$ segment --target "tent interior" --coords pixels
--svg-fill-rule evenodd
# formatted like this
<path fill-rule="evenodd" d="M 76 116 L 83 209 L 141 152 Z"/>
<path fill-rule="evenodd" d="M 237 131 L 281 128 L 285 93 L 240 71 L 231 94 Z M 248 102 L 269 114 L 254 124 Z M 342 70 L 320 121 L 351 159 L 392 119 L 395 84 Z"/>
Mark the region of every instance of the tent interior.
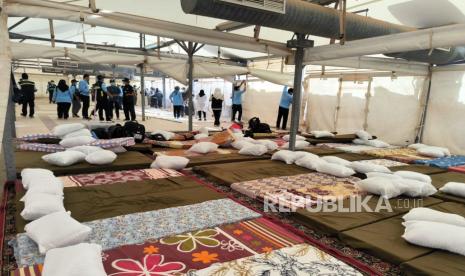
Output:
<path fill-rule="evenodd" d="M 82 275 L 465 275 L 465 121 L 460 120 L 465 108 L 465 0 L 150 0 L 128 1 L 92 0 L 0 0 L 0 91 L 5 94 L 0 100 L 1 177 L 5 180 L 0 211 L 2 275 L 54 276 Z"/>

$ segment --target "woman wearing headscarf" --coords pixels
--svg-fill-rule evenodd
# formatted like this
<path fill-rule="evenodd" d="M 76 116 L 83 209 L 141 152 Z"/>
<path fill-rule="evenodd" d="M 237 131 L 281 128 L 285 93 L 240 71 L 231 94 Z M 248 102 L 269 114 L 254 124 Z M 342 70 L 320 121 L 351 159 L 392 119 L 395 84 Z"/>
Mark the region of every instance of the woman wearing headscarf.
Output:
<path fill-rule="evenodd" d="M 210 99 L 211 103 L 211 107 L 215 118 L 214 126 L 219 127 L 220 125 L 220 121 L 222 110 L 224 98 L 224 96 L 220 88 L 215 88 L 214 92 L 211 97 Z"/>
<path fill-rule="evenodd" d="M 199 94 L 196 97 L 196 109 L 198 114 L 199 120 L 200 122 L 202 119 L 202 114 L 205 121 L 206 121 L 206 113 L 208 108 L 207 105 L 207 98 L 205 93 L 204 90 L 200 90 Z"/>
<path fill-rule="evenodd" d="M 69 116 L 69 112 L 71 105 L 73 97 L 72 93 L 69 89 L 69 87 L 64 79 L 63 79 L 61 80 L 60 80 L 53 95 L 53 102 L 57 104 L 57 111 L 58 119 L 63 119 L 67 120 Z"/>

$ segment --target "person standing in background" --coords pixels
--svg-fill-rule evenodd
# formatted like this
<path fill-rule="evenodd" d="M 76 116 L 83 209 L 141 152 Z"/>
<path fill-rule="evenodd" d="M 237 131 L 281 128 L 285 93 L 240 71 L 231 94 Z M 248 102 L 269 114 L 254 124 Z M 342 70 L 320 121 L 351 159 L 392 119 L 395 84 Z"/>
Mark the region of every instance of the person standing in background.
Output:
<path fill-rule="evenodd" d="M 56 89 L 54 93 L 53 100 L 53 102 L 57 104 L 57 111 L 58 119 L 63 119 L 67 120 L 69 116 L 69 112 L 71 105 L 73 97 L 68 85 L 67 85 L 65 80 L 63 79 L 61 80 L 60 80 Z"/>
<path fill-rule="evenodd" d="M 90 120 L 90 117 L 88 116 L 88 112 L 90 104 L 89 81 L 89 75 L 84 73 L 83 78 L 80 82 L 79 81 L 78 88 L 80 94 L 80 98 L 82 102 L 82 115 L 83 119 L 88 120 Z"/>
<path fill-rule="evenodd" d="M 242 116 L 242 97 L 246 90 L 247 89 L 245 80 L 244 82 L 243 80 L 239 85 L 234 86 L 234 88 L 232 94 L 232 122 L 236 121 L 236 113 L 238 113 L 238 117 L 237 122 L 241 122 Z M 243 90 L 241 90 L 242 85 L 243 86 L 244 86 Z"/>
<path fill-rule="evenodd" d="M 282 130 L 286 130 L 287 126 L 287 122 L 289 113 L 290 105 L 292 104 L 293 96 L 293 88 L 288 88 L 288 86 L 284 86 L 284 87 L 281 98 L 279 108 L 277 121 L 276 128 L 280 130 L 281 122 L 282 119 Z"/>
<path fill-rule="evenodd" d="M 157 100 L 158 105 L 157 107 L 161 109 L 162 109 L 164 105 L 163 106 L 164 97 L 162 92 L 157 88 L 156 89 L 155 96 Z"/>
<path fill-rule="evenodd" d="M 29 117 L 32 118 L 34 117 L 35 107 L 35 94 L 37 90 L 33 81 L 30 81 L 27 73 L 23 73 L 22 78 L 18 83 L 21 88 L 21 92 L 23 96 L 22 109 L 22 116 L 25 117 L 27 116 L 27 108 L 29 105 Z"/>
<path fill-rule="evenodd" d="M 77 87 L 77 80 L 73 79 L 71 82 L 71 87 L 70 85 L 69 89 L 72 95 L 72 114 L 73 118 L 79 118 L 80 116 L 78 114 L 81 108 L 81 104 L 80 93 Z"/>
<path fill-rule="evenodd" d="M 174 118 L 177 119 L 178 119 L 181 117 L 181 113 L 183 108 L 184 103 L 182 91 L 181 93 L 179 86 L 176 86 L 174 90 L 170 95 L 169 98 L 171 102 L 173 105 Z"/>
<path fill-rule="evenodd" d="M 99 120 L 102 121 L 106 120 L 107 121 L 111 121 L 111 116 L 109 106 L 109 98 L 111 98 L 111 96 L 108 92 L 106 84 L 104 82 L 104 76 L 100 75 L 97 76 L 97 81 L 94 85 L 93 87 L 95 95 L 96 101 L 96 110 L 98 110 Z M 103 115 L 104 111 L 105 113 L 105 118 Z"/>
<path fill-rule="evenodd" d="M 199 94 L 196 97 L 196 109 L 198 114 L 199 120 L 200 122 L 202 119 L 202 114 L 205 121 L 206 121 L 207 103 L 207 98 L 205 93 L 204 90 L 200 90 Z"/>
<path fill-rule="evenodd" d="M 113 78 L 111 81 L 110 79 L 110 86 L 107 88 L 109 93 L 111 97 L 109 101 L 109 106 L 110 110 L 111 118 L 114 119 L 114 113 L 116 116 L 117 120 L 119 120 L 119 112 L 121 108 L 120 104 L 121 100 L 120 96 L 122 92 L 120 88 L 116 86 L 116 82 Z"/>
<path fill-rule="evenodd" d="M 134 89 L 130 84 L 130 80 L 128 78 L 124 78 L 123 81 L 122 94 L 123 92 L 123 108 L 125 116 L 125 121 L 130 121 L 128 120 L 134 121 L 136 120 L 135 105 L 134 103 L 135 99 L 135 95 L 136 93 Z"/>
<path fill-rule="evenodd" d="M 49 103 L 51 104 L 53 100 L 53 94 L 56 88 L 56 86 L 54 82 L 54 80 L 50 80 L 52 81 L 48 82 L 47 88 L 47 92 L 49 96 Z"/>
<path fill-rule="evenodd" d="M 224 98 L 224 96 L 220 88 L 215 88 L 214 92 L 210 98 L 212 111 L 215 119 L 214 124 L 215 127 L 219 127 L 221 124 L 220 120 L 221 116 Z"/>

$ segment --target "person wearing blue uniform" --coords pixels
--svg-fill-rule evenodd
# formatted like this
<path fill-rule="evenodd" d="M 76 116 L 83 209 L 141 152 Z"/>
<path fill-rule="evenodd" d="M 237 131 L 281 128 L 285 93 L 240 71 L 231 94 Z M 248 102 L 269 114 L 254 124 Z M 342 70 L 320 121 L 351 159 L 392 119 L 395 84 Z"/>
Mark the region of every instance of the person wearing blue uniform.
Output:
<path fill-rule="evenodd" d="M 63 119 L 67 120 L 69 116 L 69 112 L 71 105 L 73 96 L 65 80 L 61 79 L 59 82 L 53 95 L 53 102 L 57 104 L 57 111 L 58 119 Z"/>
<path fill-rule="evenodd" d="M 89 75 L 84 73 L 83 78 L 80 82 L 79 81 L 78 88 L 80 95 L 80 99 L 82 102 L 82 115 L 83 119 L 87 120 L 91 120 L 90 119 L 88 115 L 88 112 L 90 104 L 90 100 L 89 81 Z"/>
<path fill-rule="evenodd" d="M 53 101 L 53 94 L 56 88 L 56 83 L 55 85 L 54 80 L 50 80 L 52 81 L 48 82 L 47 88 L 47 92 L 49 95 L 49 103 L 51 104 Z"/>
<path fill-rule="evenodd" d="M 101 121 L 111 121 L 111 117 L 109 105 L 109 98 L 111 98 L 111 96 L 108 92 L 106 84 L 104 82 L 104 76 L 98 74 L 97 78 L 97 82 L 94 84 L 93 89 L 95 94 L 96 104 L 96 111 L 98 111 L 99 119 Z M 103 113 L 105 113 L 105 117 L 104 118 Z"/>
<path fill-rule="evenodd" d="M 282 130 L 286 130 L 287 126 L 287 122 L 288 118 L 290 105 L 292 104 L 293 98 L 293 88 L 288 88 L 288 86 L 285 86 L 283 90 L 280 102 L 277 121 L 276 128 L 280 130 L 281 124 L 281 119 L 282 121 Z"/>
<path fill-rule="evenodd" d="M 114 119 L 114 113 L 116 116 L 117 120 L 119 120 L 119 112 L 121 108 L 121 98 L 120 96 L 122 93 L 121 89 L 117 86 L 116 87 L 116 82 L 113 78 L 110 82 L 110 86 L 107 88 L 112 97 L 111 97 L 109 101 L 110 111 L 112 119 Z"/>
<path fill-rule="evenodd" d="M 174 90 L 170 95 L 169 98 L 173 105 L 174 113 L 174 117 L 175 119 L 179 119 L 181 117 L 181 113 L 183 109 L 184 103 L 183 97 L 183 93 L 180 91 L 180 87 L 178 86 L 176 86 Z"/>
<path fill-rule="evenodd" d="M 246 91 L 246 84 L 244 80 L 240 85 L 236 85 L 233 90 L 232 95 L 232 121 L 234 122 L 236 119 L 236 113 L 238 113 L 238 117 L 237 121 L 241 123 L 242 115 L 242 97 L 243 95 Z M 243 85 L 245 89 L 241 90 L 241 88 Z"/>
<path fill-rule="evenodd" d="M 71 82 L 71 87 L 70 85 L 69 89 L 73 97 L 72 102 L 72 114 L 73 118 L 79 118 L 79 116 L 78 114 L 81 108 L 81 104 L 80 95 L 79 91 L 77 87 L 77 80 L 73 79 Z"/>

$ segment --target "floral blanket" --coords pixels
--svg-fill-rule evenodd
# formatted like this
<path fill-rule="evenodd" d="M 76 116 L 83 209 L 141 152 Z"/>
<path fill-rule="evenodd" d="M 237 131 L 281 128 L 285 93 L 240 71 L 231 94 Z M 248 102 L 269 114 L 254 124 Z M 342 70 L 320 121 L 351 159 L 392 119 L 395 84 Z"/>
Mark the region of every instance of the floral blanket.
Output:
<path fill-rule="evenodd" d="M 407 163 L 412 163 L 416 160 L 430 160 L 431 158 L 426 157 L 419 155 L 415 149 L 407 148 L 391 148 L 387 149 L 381 149 L 369 150 L 362 153 L 379 158 L 389 159 L 392 160 Z"/>
<path fill-rule="evenodd" d="M 182 150 L 159 151 L 154 153 L 154 155 L 159 156 L 174 156 L 191 157 L 220 154 L 230 154 L 235 150 L 223 149 L 219 149 L 215 152 L 207 154 L 202 154 L 180 149 Z"/>
<path fill-rule="evenodd" d="M 104 250 L 112 249 L 124 245 L 140 244 L 148 240 L 158 239 L 164 237 L 214 227 L 220 225 L 261 217 L 261 215 L 229 199 L 219 199 L 191 205 L 133 214 L 82 223 L 92 228 L 92 232 L 86 242 L 100 244 Z M 19 267 L 43 263 L 44 256 L 39 253 L 37 244 L 33 241 L 24 233 L 19 233 L 16 238 L 9 243 L 14 249 L 15 258 Z"/>
<path fill-rule="evenodd" d="M 348 276 L 363 275 L 358 271 L 345 263 L 308 244 L 305 243 L 287 247 L 267 253 L 244 258 L 230 262 L 216 264 L 204 269 L 188 273 L 189 276 L 209 276 L 213 275 L 218 276 L 257 275 L 277 276 L 286 275 L 343 275 Z"/>
<path fill-rule="evenodd" d="M 366 151 L 378 149 L 376 148 L 371 146 L 361 145 L 352 144 L 336 143 L 322 143 L 317 145 L 319 147 L 324 147 L 336 149 L 346 152 L 355 153 L 361 153 Z"/>
<path fill-rule="evenodd" d="M 275 177 L 236 183 L 232 184 L 231 188 L 252 198 L 256 198 L 285 206 L 294 210 L 298 208 L 303 208 L 309 204 L 313 204 L 320 201 L 333 201 L 338 199 L 360 194 L 353 184 L 361 179 L 355 177 L 341 178 L 336 177 L 321 173 L 310 173 L 291 176 Z"/>
<path fill-rule="evenodd" d="M 59 137 L 50 133 L 42 134 L 31 134 L 25 135 L 21 137 L 17 138 L 17 141 L 21 141 L 28 142 L 35 141 L 39 139 L 59 139 Z"/>
<path fill-rule="evenodd" d="M 137 181 L 152 180 L 164 178 L 183 176 L 183 174 L 177 171 L 168 169 L 142 169 L 138 170 L 131 170 L 110 172 L 106 172 L 90 174 L 83 174 L 68 176 L 58 177 L 63 182 L 65 187 L 81 187 L 90 186 L 111 184 L 120 183 L 125 183 L 131 181 Z"/>
<path fill-rule="evenodd" d="M 149 240 L 141 244 L 125 245 L 103 252 L 102 257 L 105 270 L 108 275 L 138 275 L 147 272 L 151 275 L 171 275 L 175 273 L 186 273 L 190 271 L 205 269 L 213 264 L 232 261 L 264 253 L 269 253 L 275 250 L 303 243 L 302 239 L 288 231 L 263 218 L 253 219 L 236 223 L 165 237 L 158 239 Z M 20 276 L 22 272 L 29 270 L 39 270 L 38 264 L 36 266 L 17 269 L 11 276 Z"/>
<path fill-rule="evenodd" d="M 403 166 L 408 165 L 405 163 L 387 159 L 373 159 L 371 160 L 362 160 L 358 162 L 360 162 L 370 164 L 379 165 L 387 167 L 389 167 Z"/>
<path fill-rule="evenodd" d="M 31 151 L 42 152 L 53 153 L 63 151 L 67 149 L 59 144 L 53 144 L 31 143 L 24 142 L 17 144 L 17 149 L 25 151 Z M 104 139 L 99 139 L 89 144 L 91 146 L 95 146 L 107 149 L 115 148 L 120 146 L 127 147 L 135 145 L 135 141 L 133 137 L 124 137 L 126 138 Z"/>
<path fill-rule="evenodd" d="M 450 167 L 455 167 L 463 165 L 465 165 L 465 156 L 448 156 L 450 157 L 446 157 L 429 160 L 415 160 L 414 163 L 417 164 L 427 165 L 429 166 L 436 167 L 444 169 L 448 169 Z"/>

